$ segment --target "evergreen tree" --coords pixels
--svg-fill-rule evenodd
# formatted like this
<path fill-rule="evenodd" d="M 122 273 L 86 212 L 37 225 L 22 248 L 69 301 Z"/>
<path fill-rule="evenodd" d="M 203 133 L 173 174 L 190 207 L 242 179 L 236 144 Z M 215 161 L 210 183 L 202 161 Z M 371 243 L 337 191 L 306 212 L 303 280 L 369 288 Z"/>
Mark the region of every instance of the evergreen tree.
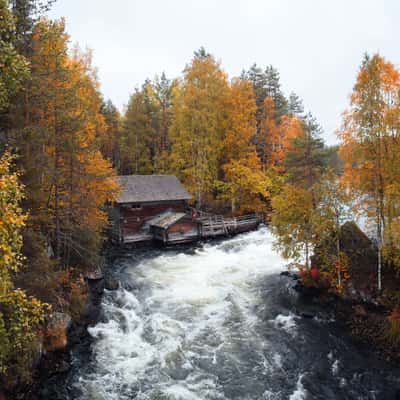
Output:
<path fill-rule="evenodd" d="M 203 59 L 211 57 L 211 54 L 206 51 L 204 47 L 205 46 L 201 46 L 198 50 L 194 52 L 194 57 L 198 59 Z"/>
<path fill-rule="evenodd" d="M 271 97 L 274 103 L 275 113 L 275 119 L 279 122 L 280 117 L 288 113 L 288 103 L 281 89 L 279 71 L 271 65 L 266 68 L 264 73 L 265 75 L 266 87 L 265 85 L 266 93 L 266 97 Z"/>
<path fill-rule="evenodd" d="M 121 157 L 120 153 L 121 143 L 121 117 L 119 112 L 110 99 L 105 102 L 103 100 L 100 110 L 100 112 L 104 118 L 106 126 L 104 134 L 99 138 L 100 142 L 100 146 L 103 157 L 111 161 L 113 167 L 118 170 L 120 169 Z"/>
<path fill-rule="evenodd" d="M 123 174 L 150 174 L 154 171 L 152 159 L 152 151 L 154 147 L 154 131 L 148 111 L 148 103 L 146 100 L 146 95 L 144 91 L 137 90 L 130 98 L 125 115 L 123 126 L 123 131 L 121 143 L 121 170 Z"/>
<path fill-rule="evenodd" d="M 10 143 L 21 155 L 21 161 L 24 171 L 23 181 L 28 188 L 25 206 L 31 209 L 30 224 L 34 225 L 54 247 L 56 257 L 64 267 L 68 267 L 73 260 L 77 265 L 88 266 L 86 262 L 95 263 L 97 259 L 93 256 L 101 242 L 101 235 L 106 219 L 99 207 L 108 199 L 112 199 L 114 186 L 111 180 L 112 171 L 109 164 L 101 157 L 98 137 L 104 135 L 105 127 L 104 119 L 100 113 L 101 100 L 95 75 L 90 64 L 90 56 L 75 51 L 73 56 L 68 55 L 67 46 L 68 37 L 65 32 L 64 21 L 52 22 L 42 19 L 35 27 L 33 33 L 33 51 L 31 59 L 31 84 L 28 92 L 30 108 L 26 114 L 21 117 L 16 109 L 14 124 L 16 128 L 10 135 Z M 88 252 L 93 257 L 87 257 Z"/>
<path fill-rule="evenodd" d="M 321 176 L 326 167 L 327 159 L 323 141 L 320 136 L 321 134 L 321 128 L 313 117 L 309 114 L 304 120 L 302 133 L 294 138 L 291 143 L 291 148 L 286 154 L 284 162 L 289 178 L 289 182 L 297 186 L 308 190 L 312 188 L 314 184 L 318 183 Z"/>
<path fill-rule="evenodd" d="M 51 5 L 57 0 L 10 0 L 12 11 L 15 17 L 16 25 L 16 45 L 20 52 L 26 56 L 30 56 L 32 49 L 32 35 L 35 24 L 42 15 L 51 8 Z"/>
<path fill-rule="evenodd" d="M 260 125 L 255 136 L 256 147 L 258 156 L 259 156 L 263 171 L 266 172 L 267 168 L 273 164 L 270 159 L 271 151 L 274 148 L 276 139 L 279 135 L 279 127 L 276 121 L 275 116 L 275 106 L 272 97 L 265 97 L 261 115 L 260 116 Z"/>
<path fill-rule="evenodd" d="M 256 104 L 256 128 L 255 135 L 260 137 L 262 128 L 261 126 L 263 118 L 264 112 L 264 103 L 267 96 L 266 86 L 267 82 L 266 77 L 262 69 L 254 63 L 247 72 L 243 71 L 241 78 L 244 79 L 249 80 L 252 84 L 254 92 Z"/>
<path fill-rule="evenodd" d="M 7 0 L 0 0 L 0 111 L 4 111 L 8 107 L 9 103 L 10 97 L 16 94 L 21 87 L 28 75 L 28 64 L 24 57 L 19 54 L 18 53 L 14 45 L 15 41 L 15 26 L 13 17 L 9 10 L 9 6 Z"/>
<path fill-rule="evenodd" d="M 280 193 L 272 199 L 273 214 L 271 221 L 272 230 L 277 234 L 276 244 L 286 257 L 292 257 L 300 260 L 305 254 L 305 268 L 310 269 L 310 257 L 311 253 L 318 242 L 319 235 L 318 224 L 318 212 L 319 200 L 317 188 L 321 181 L 322 175 L 326 168 L 326 158 L 323 141 L 320 137 L 321 129 L 312 116 L 308 115 L 303 122 L 303 128 L 300 134 L 291 141 L 291 147 L 285 155 L 284 162 L 287 174 L 287 181 Z"/>
<path fill-rule="evenodd" d="M 169 130 L 172 123 L 173 113 L 172 111 L 174 91 L 176 86 L 176 81 L 169 80 L 163 72 L 160 78 L 156 77 L 152 86 L 152 95 L 156 110 L 155 120 L 157 120 L 156 131 L 155 133 L 156 137 L 154 153 L 154 170 L 160 173 L 166 173 L 169 169 L 169 158 L 171 150 L 171 142 L 169 136 Z"/>
<path fill-rule="evenodd" d="M 304 108 L 302 100 L 298 97 L 298 95 L 293 92 L 289 94 L 288 107 L 288 113 L 294 116 L 300 117 L 302 116 L 304 112 Z"/>
<path fill-rule="evenodd" d="M 266 86 L 267 88 L 267 78 L 263 70 L 254 63 L 247 72 L 245 70 L 242 74 L 241 78 L 249 80 L 252 83 L 255 96 L 256 105 L 258 109 L 262 107 L 265 99 L 268 96 Z"/>

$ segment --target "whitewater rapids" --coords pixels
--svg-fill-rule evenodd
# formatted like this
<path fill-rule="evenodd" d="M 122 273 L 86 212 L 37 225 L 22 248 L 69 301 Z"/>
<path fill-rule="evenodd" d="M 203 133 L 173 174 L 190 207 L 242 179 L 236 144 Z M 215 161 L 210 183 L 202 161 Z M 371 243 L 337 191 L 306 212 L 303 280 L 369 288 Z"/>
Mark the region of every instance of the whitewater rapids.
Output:
<path fill-rule="evenodd" d="M 398 374 L 390 371 L 387 366 L 354 347 L 349 340 L 343 337 L 331 314 L 325 310 L 302 303 L 293 289 L 293 281 L 278 274 L 285 269 L 287 263 L 272 248 L 272 237 L 266 228 L 245 234 L 220 242 L 212 242 L 192 248 L 152 251 L 138 258 L 134 252 L 126 254 L 114 263 L 123 286 L 115 292 L 106 292 L 102 302 L 103 320 L 89 330 L 93 340 L 91 357 L 80 364 L 66 381 L 70 389 L 66 398 L 86 400 L 219 400 L 235 399 L 252 400 L 351 399 L 385 399 L 389 389 L 399 384 Z M 314 318 L 303 318 L 305 312 Z"/>

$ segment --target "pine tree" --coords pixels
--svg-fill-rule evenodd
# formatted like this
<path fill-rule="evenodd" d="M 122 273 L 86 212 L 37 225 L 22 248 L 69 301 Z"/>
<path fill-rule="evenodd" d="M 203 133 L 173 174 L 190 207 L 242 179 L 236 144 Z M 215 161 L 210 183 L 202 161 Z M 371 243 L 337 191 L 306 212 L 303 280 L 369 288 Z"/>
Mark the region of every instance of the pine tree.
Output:
<path fill-rule="evenodd" d="M 275 113 L 275 119 L 279 122 L 280 117 L 288 113 L 288 103 L 281 89 L 279 72 L 271 65 L 265 69 L 266 85 L 266 96 L 271 97 L 274 103 Z"/>
<path fill-rule="evenodd" d="M 10 0 L 12 10 L 16 23 L 16 40 L 15 42 L 18 49 L 22 54 L 29 57 L 32 51 L 32 35 L 34 26 L 41 16 L 50 9 L 52 5 L 57 0 Z"/>
<path fill-rule="evenodd" d="M 149 174 L 154 172 L 152 153 L 154 146 L 154 131 L 151 119 L 148 113 L 148 104 L 146 104 L 146 92 L 137 90 L 130 98 L 125 115 L 123 125 L 123 130 L 121 144 L 121 170 L 123 174 Z"/>
<path fill-rule="evenodd" d="M 101 106 L 100 111 L 104 119 L 106 126 L 104 134 L 99 138 L 100 142 L 100 146 L 102 154 L 105 159 L 110 160 L 114 168 L 118 170 L 120 169 L 121 159 L 120 151 L 121 147 L 121 116 L 118 110 L 110 99 L 105 102 L 103 101 Z"/>
<path fill-rule="evenodd" d="M 264 100 L 264 104 L 260 118 L 260 124 L 256 134 L 255 139 L 258 156 L 259 156 L 263 171 L 266 172 L 267 168 L 272 165 L 272 161 L 270 158 L 271 152 L 274 148 L 275 142 L 279 135 L 279 127 L 275 119 L 275 106 L 272 98 L 267 96 Z"/>
<path fill-rule="evenodd" d="M 289 182 L 297 186 L 308 190 L 312 188 L 315 184 L 319 182 L 320 178 L 326 167 L 326 153 L 323 141 L 320 136 L 321 134 L 321 128 L 312 116 L 309 114 L 303 123 L 302 133 L 294 138 L 291 142 L 291 149 L 285 154 L 284 162 L 289 178 Z"/>
<path fill-rule="evenodd" d="M 263 70 L 254 63 L 248 71 L 243 71 L 241 78 L 250 81 L 252 84 L 254 92 L 256 104 L 256 130 L 255 134 L 258 136 L 262 136 L 261 131 L 263 129 L 261 125 L 263 120 L 265 109 L 265 100 L 267 96 L 267 88 L 266 90 L 267 82 L 267 78 Z"/>
<path fill-rule="evenodd" d="M 176 86 L 176 81 L 169 80 L 163 72 L 160 78 L 156 77 L 152 86 L 153 103 L 155 104 L 156 109 L 156 113 L 155 117 L 157 121 L 156 131 L 155 133 L 156 137 L 154 155 L 154 170 L 158 173 L 166 173 L 170 170 L 169 159 L 171 150 L 171 146 L 169 134 L 169 130 L 172 123 L 173 113 L 172 111 L 174 91 Z"/>
<path fill-rule="evenodd" d="M 56 257 L 64 267 L 68 267 L 73 260 L 79 260 L 82 267 L 87 265 L 87 261 L 96 262 L 94 254 L 101 241 L 101 232 L 106 222 L 106 215 L 99 209 L 107 199 L 112 199 L 115 186 L 111 179 L 113 172 L 109 163 L 103 159 L 100 152 L 99 137 L 104 137 L 106 124 L 100 112 L 101 102 L 96 77 L 90 64 L 90 54 L 83 54 L 76 49 L 72 57 L 67 53 L 67 38 L 63 21 L 57 22 L 42 20 L 35 26 L 33 33 L 33 51 L 31 59 L 32 80 L 29 90 L 29 110 L 23 109 L 23 118 L 15 112 L 15 126 L 22 125 L 20 129 L 15 129 L 9 143 L 21 154 L 21 161 L 24 171 L 23 180 L 28 189 L 25 207 L 32 209 L 30 221 L 53 244 Z M 87 257 L 88 252 L 93 257 Z"/>
<path fill-rule="evenodd" d="M 289 114 L 295 116 L 300 117 L 302 116 L 304 112 L 304 108 L 302 100 L 300 99 L 296 93 L 292 92 L 289 96 L 288 105 L 288 112 Z"/>
<path fill-rule="evenodd" d="M 279 194 L 273 197 L 272 202 L 273 212 L 271 222 L 272 229 L 277 235 L 276 244 L 286 257 L 292 257 L 296 259 L 301 259 L 304 253 L 306 269 L 310 269 L 310 257 L 311 253 L 318 242 L 318 209 L 319 201 L 317 189 L 326 168 L 326 159 L 323 142 L 320 137 L 321 129 L 314 119 L 309 115 L 303 122 L 303 127 L 300 134 L 291 140 L 291 147 L 287 152 L 284 159 L 284 165 L 286 169 L 287 180 Z"/>
<path fill-rule="evenodd" d="M 267 85 L 267 78 L 262 69 L 254 63 L 248 71 L 243 71 L 241 78 L 248 80 L 252 83 L 255 96 L 256 105 L 258 109 L 263 106 L 264 100 L 268 96 L 266 87 Z"/>
<path fill-rule="evenodd" d="M 13 16 L 9 10 L 9 6 L 7 0 L 0 0 L 0 72 L 0 111 L 4 111 L 8 107 L 9 103 L 10 97 L 16 94 L 28 76 L 28 64 L 24 57 L 19 54 L 14 46 L 15 40 L 15 26 Z"/>

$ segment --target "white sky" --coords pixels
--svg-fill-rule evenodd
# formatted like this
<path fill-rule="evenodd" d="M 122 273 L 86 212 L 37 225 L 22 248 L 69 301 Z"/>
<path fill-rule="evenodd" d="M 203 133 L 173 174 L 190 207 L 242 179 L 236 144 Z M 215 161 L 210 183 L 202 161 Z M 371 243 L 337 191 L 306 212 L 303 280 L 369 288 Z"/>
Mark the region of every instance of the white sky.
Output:
<path fill-rule="evenodd" d="M 286 93 L 294 91 L 304 100 L 305 108 L 314 114 L 324 129 L 324 136 L 328 143 L 337 142 L 334 132 L 340 124 L 340 115 L 346 106 L 364 52 L 379 52 L 398 67 L 400 60 L 399 46 L 400 30 L 400 0 L 113 0 L 58 0 L 50 14 L 52 18 L 65 17 L 71 41 L 94 50 L 94 64 L 98 70 L 104 96 L 111 99 L 121 110 L 127 102 L 130 94 L 147 79 L 164 72 L 171 78 L 179 76 L 195 51 L 202 45 L 219 60 L 231 77 L 239 74 L 243 68 L 248 68 L 255 62 L 262 67 L 271 64 L 279 70 L 283 88 Z"/>

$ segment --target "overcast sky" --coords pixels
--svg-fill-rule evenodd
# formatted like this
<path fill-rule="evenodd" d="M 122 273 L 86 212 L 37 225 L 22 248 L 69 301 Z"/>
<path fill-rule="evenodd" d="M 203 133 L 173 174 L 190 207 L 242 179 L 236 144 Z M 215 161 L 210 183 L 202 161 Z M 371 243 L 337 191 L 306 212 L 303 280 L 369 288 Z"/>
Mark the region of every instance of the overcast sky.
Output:
<path fill-rule="evenodd" d="M 65 17 L 71 41 L 94 50 L 94 63 L 98 70 L 103 94 L 122 109 L 135 87 L 140 86 L 146 78 L 164 72 L 171 78 L 179 76 L 195 50 L 202 46 L 216 57 L 231 77 L 239 74 L 243 68 L 247 68 L 255 62 L 262 67 L 272 64 L 279 70 L 283 88 L 286 93 L 294 91 L 303 99 L 306 109 L 314 113 L 324 130 L 324 136 L 330 144 L 336 141 L 334 132 L 340 124 L 340 114 L 346 106 L 364 52 L 379 52 L 398 67 L 400 60 L 399 44 L 400 32 L 400 0 L 113 0 L 58 0 L 50 14 L 52 18 Z"/>

